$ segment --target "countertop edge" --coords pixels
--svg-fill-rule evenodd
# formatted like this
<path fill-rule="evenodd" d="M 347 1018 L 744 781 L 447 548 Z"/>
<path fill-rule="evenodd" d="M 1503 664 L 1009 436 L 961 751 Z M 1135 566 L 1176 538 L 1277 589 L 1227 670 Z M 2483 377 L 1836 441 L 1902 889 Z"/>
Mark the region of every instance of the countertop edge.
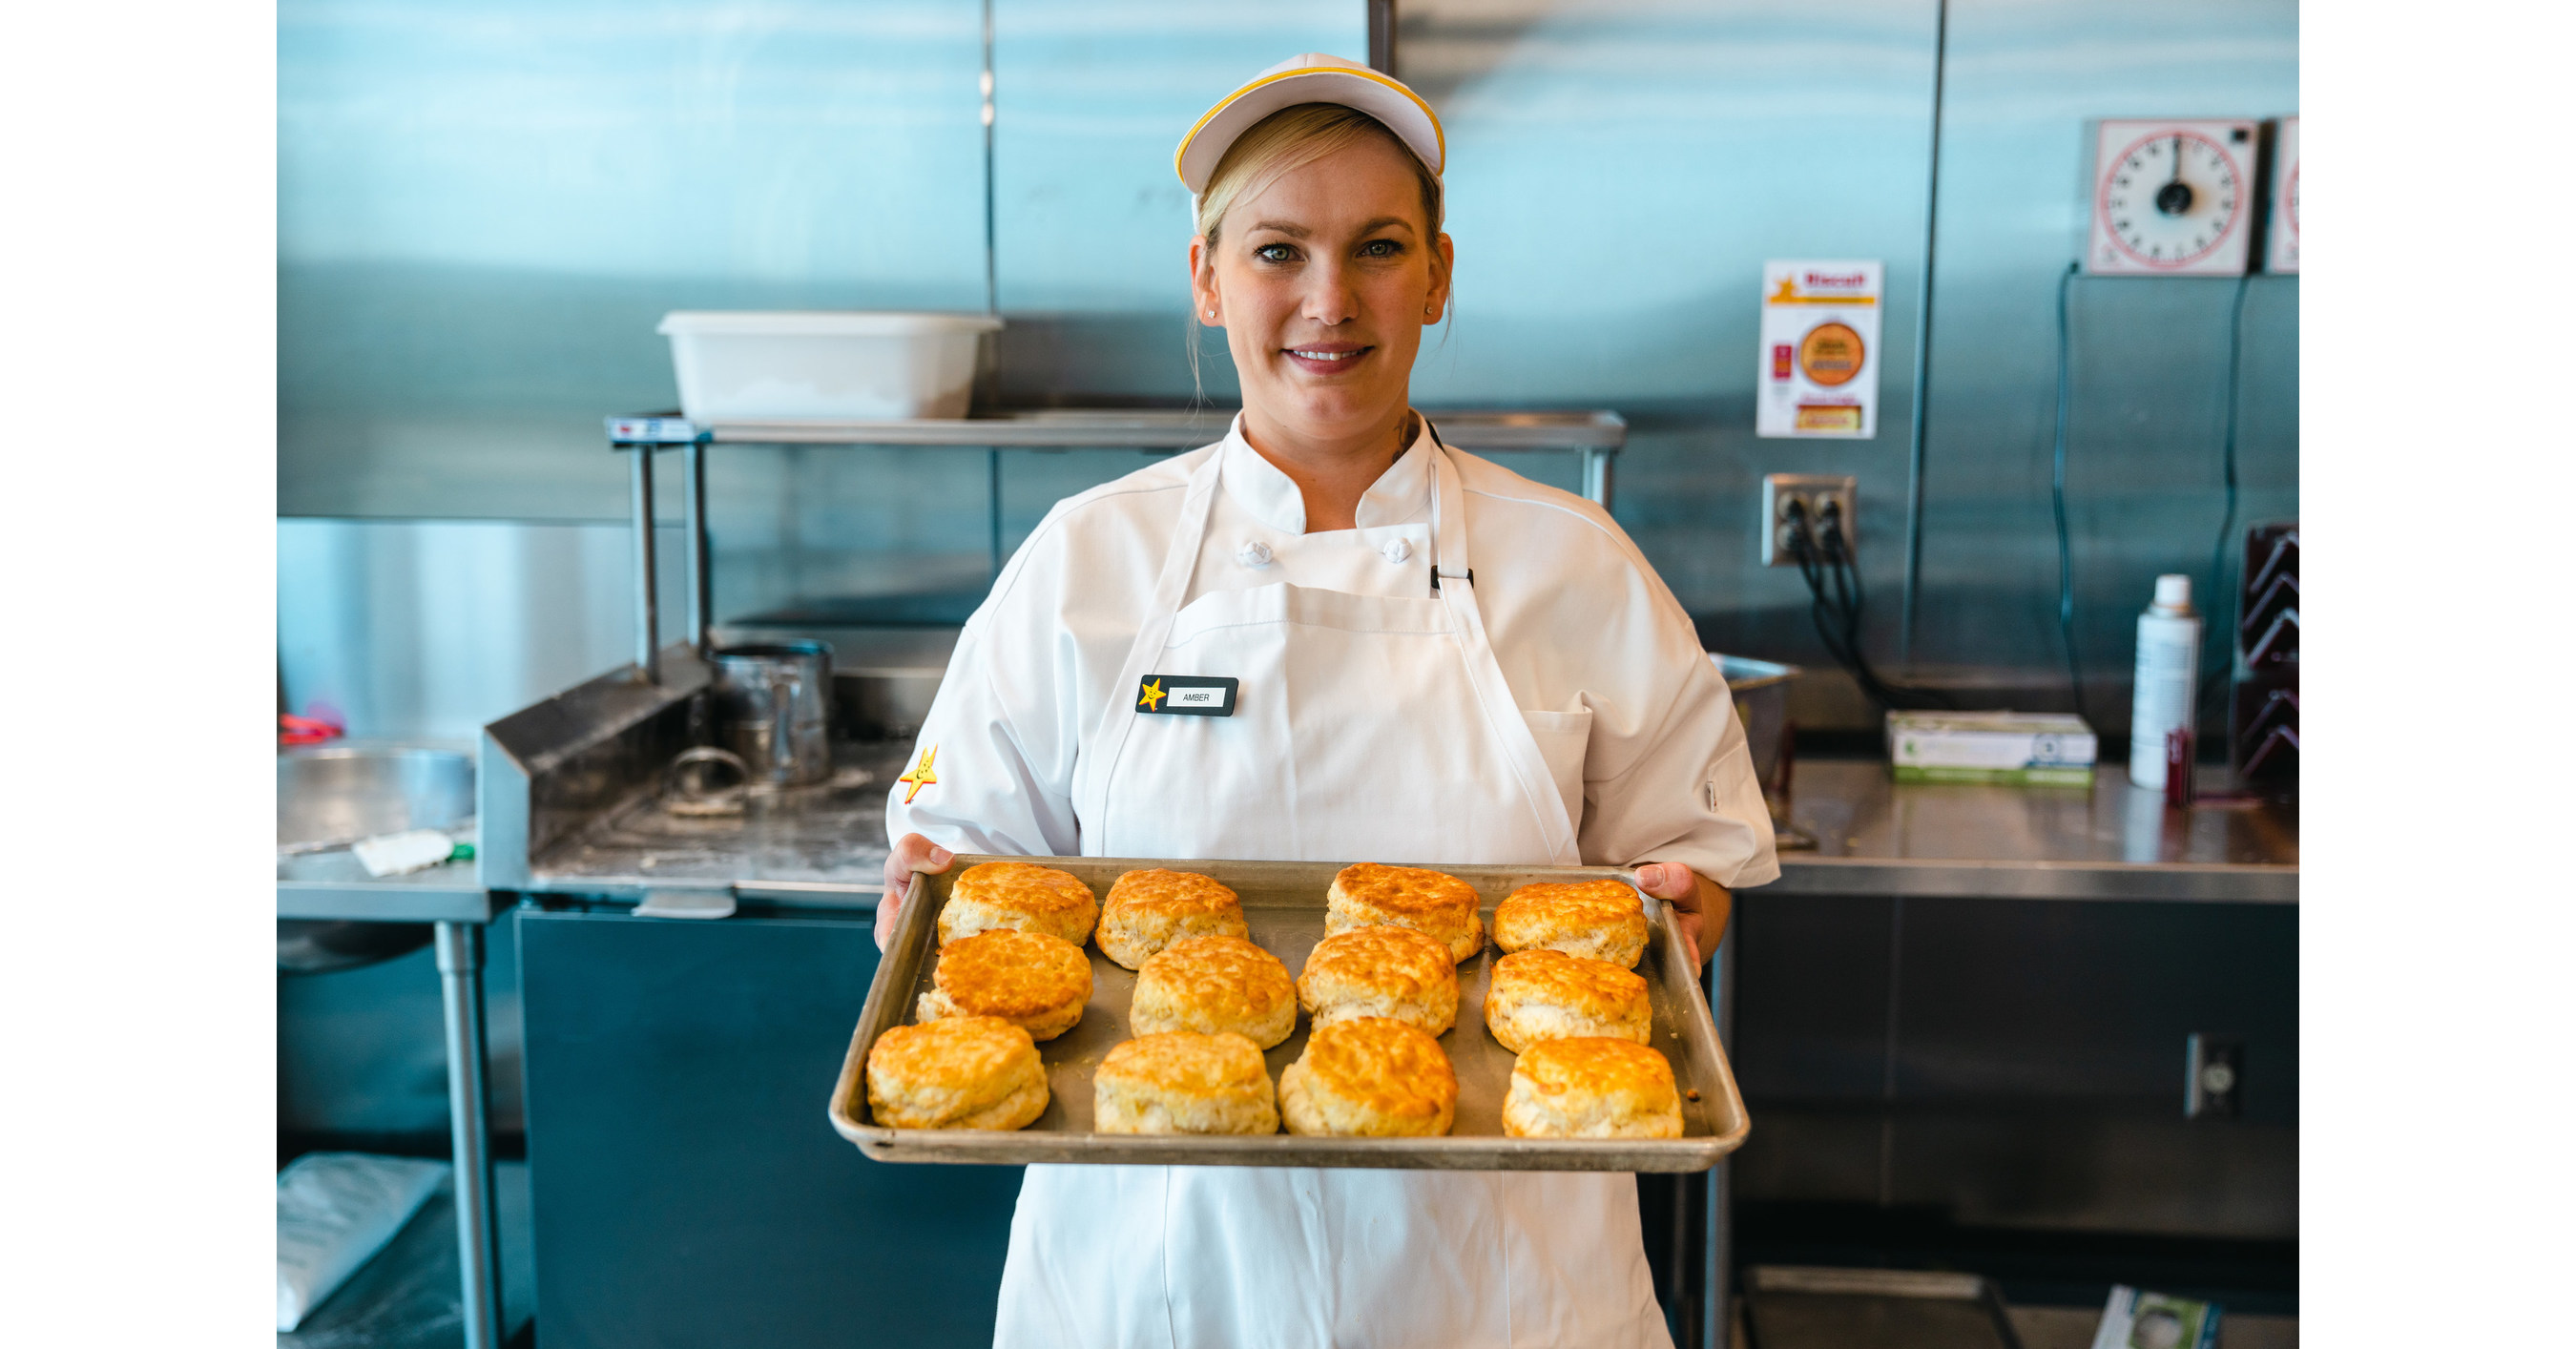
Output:
<path fill-rule="evenodd" d="M 1747 894 L 1867 894 L 1980 898 L 2297 904 L 2299 897 L 2299 867 L 2287 864 L 2211 863 L 1824 857 L 1783 854 L 1779 879 Z"/>

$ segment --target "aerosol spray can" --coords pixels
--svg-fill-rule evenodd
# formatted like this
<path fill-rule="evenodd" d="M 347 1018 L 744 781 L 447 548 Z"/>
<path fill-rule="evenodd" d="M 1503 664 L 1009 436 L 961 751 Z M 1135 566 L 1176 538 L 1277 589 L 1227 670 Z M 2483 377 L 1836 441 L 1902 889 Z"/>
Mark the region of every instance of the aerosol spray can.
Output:
<path fill-rule="evenodd" d="M 2165 574 L 2157 578 L 2153 601 L 2138 619 L 2129 776 L 2138 787 L 2160 791 L 2165 787 L 2167 775 L 2167 735 L 2174 730 L 2190 731 L 2193 727 L 2203 623 L 2191 604 L 2191 578 L 2182 574 Z"/>

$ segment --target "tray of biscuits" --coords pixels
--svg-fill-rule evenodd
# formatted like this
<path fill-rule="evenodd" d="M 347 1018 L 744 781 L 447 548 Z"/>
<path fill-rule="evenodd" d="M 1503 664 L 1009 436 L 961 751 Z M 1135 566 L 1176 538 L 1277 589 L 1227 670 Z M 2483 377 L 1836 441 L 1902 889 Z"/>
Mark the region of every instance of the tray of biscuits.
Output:
<path fill-rule="evenodd" d="M 1444 866 L 959 855 L 944 874 L 919 876 L 870 989 L 828 1108 L 833 1127 L 877 1161 L 952 1163 L 1074 1163 L 1688 1172 L 1706 1170 L 1744 1141 L 1750 1123 L 1673 912 L 1610 867 Z"/>

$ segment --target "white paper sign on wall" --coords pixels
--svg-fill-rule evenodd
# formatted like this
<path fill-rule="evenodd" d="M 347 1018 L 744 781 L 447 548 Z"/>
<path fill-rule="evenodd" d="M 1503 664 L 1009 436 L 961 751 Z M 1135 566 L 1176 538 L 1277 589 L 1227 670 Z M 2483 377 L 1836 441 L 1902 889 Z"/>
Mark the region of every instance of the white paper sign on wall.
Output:
<path fill-rule="evenodd" d="M 1884 264 L 1876 260 L 1774 261 L 1765 262 L 1759 352 L 1757 436 L 1772 438 L 1872 438 L 1876 432 Z"/>

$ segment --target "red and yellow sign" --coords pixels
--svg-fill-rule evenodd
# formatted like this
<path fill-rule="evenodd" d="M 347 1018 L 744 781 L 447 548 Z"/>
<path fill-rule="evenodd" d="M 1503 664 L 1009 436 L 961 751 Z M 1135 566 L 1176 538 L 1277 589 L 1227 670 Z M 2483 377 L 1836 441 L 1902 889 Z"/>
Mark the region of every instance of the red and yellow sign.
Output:
<path fill-rule="evenodd" d="M 1764 264 L 1759 343 L 1767 359 L 1758 377 L 1755 420 L 1757 436 L 1777 438 L 1873 438 L 1879 380 L 1876 345 L 1881 336 L 1884 266 L 1875 260 L 1775 261 Z"/>

